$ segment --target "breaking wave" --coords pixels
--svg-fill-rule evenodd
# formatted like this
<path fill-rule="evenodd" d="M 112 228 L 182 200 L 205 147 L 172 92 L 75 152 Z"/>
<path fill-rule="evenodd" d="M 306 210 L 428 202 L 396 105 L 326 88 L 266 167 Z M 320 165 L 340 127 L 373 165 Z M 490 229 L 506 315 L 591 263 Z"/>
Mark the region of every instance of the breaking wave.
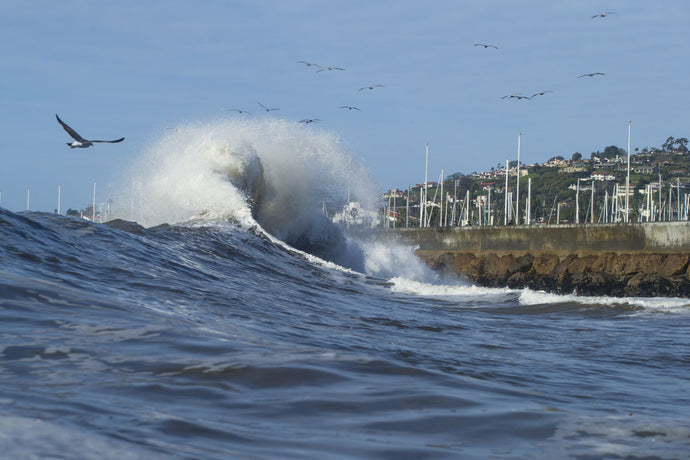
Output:
<path fill-rule="evenodd" d="M 325 215 L 340 210 L 350 198 L 371 207 L 378 191 L 368 172 L 346 147 L 336 134 L 294 122 L 277 119 L 227 119 L 178 126 L 168 132 L 148 149 L 127 173 L 120 194 L 120 203 L 130 203 L 130 210 L 121 209 L 121 218 L 135 220 L 145 226 L 194 221 L 233 221 L 247 228 L 258 225 L 268 233 L 294 247 L 347 267 L 363 271 L 364 261 L 361 249 L 347 240 L 341 229 Z"/>

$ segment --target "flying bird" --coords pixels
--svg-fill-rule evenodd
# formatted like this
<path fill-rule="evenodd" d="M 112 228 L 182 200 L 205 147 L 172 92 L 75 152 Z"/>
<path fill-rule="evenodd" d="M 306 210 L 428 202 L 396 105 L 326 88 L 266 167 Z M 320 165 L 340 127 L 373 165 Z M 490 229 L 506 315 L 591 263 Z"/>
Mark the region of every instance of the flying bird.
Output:
<path fill-rule="evenodd" d="M 544 95 L 544 94 L 553 92 L 554 91 L 546 90 L 544 91 L 542 91 L 535 93 L 531 96 L 530 95 L 529 99 L 535 98 L 533 97 L 538 96 Z"/>
<path fill-rule="evenodd" d="M 126 138 L 123 137 L 119 139 L 115 140 L 87 140 L 82 137 L 75 131 L 69 126 L 61 120 L 57 114 L 56 115 L 57 120 L 64 129 L 74 140 L 72 143 L 66 143 L 71 148 L 86 148 L 91 146 L 95 143 L 117 143 L 122 141 Z"/>
<path fill-rule="evenodd" d="M 342 106 L 338 108 L 340 108 L 348 109 L 349 110 L 354 110 L 352 109 L 356 110 L 361 111 L 358 107 L 352 106 Z"/>
<path fill-rule="evenodd" d="M 592 18 L 596 18 L 600 17 L 602 18 L 607 16 L 608 15 L 615 14 L 615 12 L 605 12 L 607 13 L 602 13 L 593 15 Z"/>
<path fill-rule="evenodd" d="M 279 108 L 269 108 L 265 106 L 259 102 L 258 105 L 259 105 L 267 112 L 271 111 L 280 110 Z"/>
<path fill-rule="evenodd" d="M 367 89 L 372 90 L 376 87 L 383 87 L 383 85 L 378 84 L 374 84 L 372 85 L 363 87 L 358 90 L 359 91 L 361 91 Z"/>
<path fill-rule="evenodd" d="M 598 75 L 605 75 L 605 73 L 597 72 L 593 72 L 595 73 L 590 73 L 581 75 L 576 78 L 588 77 L 592 77 Z"/>
<path fill-rule="evenodd" d="M 241 114 L 245 114 L 252 115 L 250 112 L 243 110 L 239 109 L 236 109 L 232 108 L 234 109 L 229 109 L 227 110 L 234 111 L 235 111 Z"/>
<path fill-rule="evenodd" d="M 303 123 L 307 124 L 311 123 L 320 122 L 320 120 L 318 119 L 304 119 L 299 121 L 301 122 L 299 123 Z"/>
<path fill-rule="evenodd" d="M 524 99 L 530 100 L 531 98 L 527 96 L 525 96 L 518 94 L 511 94 L 509 95 L 504 96 L 500 99 L 514 98 L 519 100 Z"/>
<path fill-rule="evenodd" d="M 321 68 L 323 67 L 317 64 L 304 61 L 297 61 L 297 63 L 301 63 L 307 66 L 308 67 L 314 66 L 320 68 L 318 69 L 323 69 Z"/>
<path fill-rule="evenodd" d="M 499 49 L 498 48 L 498 47 L 494 45 L 488 44 L 478 43 L 474 45 L 475 47 L 480 46 L 484 48 L 484 49 L 489 48 Z"/>
<path fill-rule="evenodd" d="M 321 72 L 325 70 L 331 71 L 334 70 L 340 70 L 342 71 L 346 69 L 338 67 L 331 66 L 327 66 L 327 67 L 317 70 L 317 72 Z"/>

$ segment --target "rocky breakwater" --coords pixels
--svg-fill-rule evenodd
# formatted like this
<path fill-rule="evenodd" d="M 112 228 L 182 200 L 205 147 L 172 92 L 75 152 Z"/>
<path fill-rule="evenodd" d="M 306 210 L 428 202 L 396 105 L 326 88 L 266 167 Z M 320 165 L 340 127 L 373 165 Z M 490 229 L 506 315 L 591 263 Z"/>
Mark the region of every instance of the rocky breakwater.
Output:
<path fill-rule="evenodd" d="M 690 297 L 690 222 L 547 226 L 487 227 L 399 229 L 392 232 L 405 242 L 417 246 L 416 253 L 430 267 L 444 276 L 464 278 L 478 285 L 494 287 L 529 288 L 557 293 L 576 293 L 582 295 Z"/>

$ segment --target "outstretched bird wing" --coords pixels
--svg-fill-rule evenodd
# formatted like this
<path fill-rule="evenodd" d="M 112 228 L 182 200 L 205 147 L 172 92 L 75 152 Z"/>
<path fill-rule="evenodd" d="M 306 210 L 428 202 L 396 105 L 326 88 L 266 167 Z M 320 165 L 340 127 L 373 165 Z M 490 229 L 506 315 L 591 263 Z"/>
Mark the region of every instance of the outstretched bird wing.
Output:
<path fill-rule="evenodd" d="M 67 133 L 75 140 L 81 143 L 86 143 L 90 141 L 88 141 L 82 137 L 68 125 L 61 120 L 57 114 L 56 115 L 57 120 Z M 91 141 L 94 142 L 102 142 L 100 141 Z M 120 141 L 122 140 L 121 138 Z"/>
<path fill-rule="evenodd" d="M 115 140 L 92 140 L 89 142 L 96 143 L 117 143 L 122 141 L 126 138 L 123 137 L 122 138 Z"/>

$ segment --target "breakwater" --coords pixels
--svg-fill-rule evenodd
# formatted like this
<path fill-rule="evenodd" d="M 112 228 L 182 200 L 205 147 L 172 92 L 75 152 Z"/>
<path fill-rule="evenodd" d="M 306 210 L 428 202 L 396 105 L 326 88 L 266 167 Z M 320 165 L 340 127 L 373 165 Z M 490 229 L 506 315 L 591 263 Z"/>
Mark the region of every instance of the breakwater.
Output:
<path fill-rule="evenodd" d="M 468 227 L 391 229 L 388 234 L 417 247 L 416 254 L 430 267 L 445 276 L 463 278 L 483 286 L 520 288 L 524 287 L 558 293 L 576 293 L 584 295 L 639 296 L 663 296 L 690 297 L 690 222 L 658 222 L 654 223 L 598 224 L 544 226 Z"/>

